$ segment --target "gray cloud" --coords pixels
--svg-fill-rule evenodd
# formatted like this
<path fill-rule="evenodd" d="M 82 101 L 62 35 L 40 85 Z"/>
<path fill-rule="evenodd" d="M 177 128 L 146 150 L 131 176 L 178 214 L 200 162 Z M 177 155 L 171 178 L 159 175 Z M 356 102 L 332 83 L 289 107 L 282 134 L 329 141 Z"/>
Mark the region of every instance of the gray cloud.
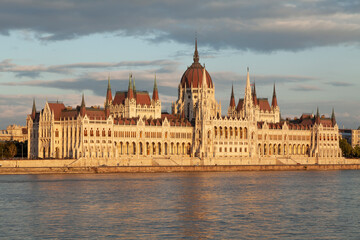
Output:
<path fill-rule="evenodd" d="M 51 81 L 42 81 L 38 80 L 18 82 L 13 82 L 3 83 L 0 85 L 13 86 L 33 86 L 53 88 L 57 89 L 66 90 L 73 90 L 81 92 L 88 90 L 92 91 L 96 95 L 105 97 L 106 93 L 107 85 L 108 81 L 104 79 L 105 80 L 96 80 L 95 78 L 83 77 L 73 79 L 62 79 Z M 127 90 L 128 86 L 128 78 L 112 78 L 111 83 L 112 91 L 123 91 Z M 138 91 L 147 91 L 151 93 L 153 89 L 153 79 L 136 79 L 136 87 Z M 177 88 L 169 86 L 163 86 L 159 84 L 158 85 L 159 92 L 165 93 L 168 95 L 173 96 L 177 95 Z"/>
<path fill-rule="evenodd" d="M 135 1 L 113 1 L 109 0 L 99 1 L 95 0 L 81 1 L 60 0 L 56 1 L 36 0 L 32 1 L 18 0 L 2 2 L 0 10 L 0 33 L 7 34 L 13 30 L 19 30 L 34 31 L 36 38 L 45 41 L 52 41 L 76 38 L 96 33 L 111 33 L 111 34 L 141 37 L 153 42 L 173 40 L 182 43 L 192 43 L 195 31 L 197 31 L 202 44 L 216 49 L 228 47 L 245 50 L 266 51 L 289 50 L 294 51 L 319 46 L 325 46 L 343 44 L 358 44 L 360 37 L 360 3 L 356 0 L 341 1 L 337 0 L 319 1 L 298 0 L 289 2 L 278 0 L 233 1 L 219 2 L 214 0 L 208 1 L 163 1 L 157 0 Z"/>
<path fill-rule="evenodd" d="M 327 82 L 327 84 L 335 87 L 347 87 L 354 86 L 355 84 L 347 82 L 334 81 L 332 82 Z"/>
<path fill-rule="evenodd" d="M 313 85 L 297 85 L 297 86 L 290 88 L 290 90 L 297 91 L 318 91 L 322 90 L 318 87 Z"/>
<path fill-rule="evenodd" d="M 305 76 L 283 75 L 254 75 L 250 74 L 250 79 L 251 83 L 256 82 L 256 86 L 267 86 L 275 84 L 282 84 L 301 83 L 315 80 L 315 78 Z M 245 86 L 246 79 L 246 75 L 242 75 L 232 72 L 215 72 L 210 74 L 215 85 L 220 88 L 232 86 L 231 85 L 233 82 L 235 85 L 240 84 L 241 86 Z"/>
<path fill-rule="evenodd" d="M 125 61 L 113 63 L 102 62 L 94 63 L 79 63 L 60 65 L 45 66 L 43 65 L 23 66 L 12 63 L 12 59 L 4 59 L 0 64 L 0 72 L 10 72 L 15 73 L 16 77 L 26 77 L 35 78 L 39 77 L 44 72 L 51 73 L 64 74 L 73 73 L 73 69 L 108 69 L 126 67 L 161 67 L 157 70 L 162 73 L 171 72 L 178 67 L 178 63 L 177 62 L 169 60 L 139 61 Z"/>

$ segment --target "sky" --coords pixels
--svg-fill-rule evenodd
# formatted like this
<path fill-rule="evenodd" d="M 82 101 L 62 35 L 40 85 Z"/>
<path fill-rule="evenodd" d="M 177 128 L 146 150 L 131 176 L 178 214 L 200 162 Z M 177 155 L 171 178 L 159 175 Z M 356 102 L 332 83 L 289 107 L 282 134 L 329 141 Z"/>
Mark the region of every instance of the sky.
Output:
<path fill-rule="evenodd" d="M 86 106 L 103 105 L 105 100 L 108 76 L 110 76 L 113 95 L 115 91 L 126 90 L 130 72 L 135 77 L 137 90 L 145 90 L 152 94 L 155 72 L 163 111 L 170 111 L 171 102 L 177 100 L 177 90 L 182 74 L 193 63 L 194 41 L 197 35 L 200 61 L 211 75 L 215 88 L 216 99 L 221 101 L 222 113 L 226 114 L 230 99 L 231 85 L 234 85 L 236 102 L 244 96 L 247 66 L 249 67 L 251 82 L 256 82 L 257 96 L 271 100 L 274 83 L 282 117 L 300 117 L 302 113 L 315 113 L 318 106 L 321 115 L 330 116 L 333 107 L 339 128 L 357 128 L 360 124 L 359 91 L 360 69 L 360 2 L 356 0 L 302 0 L 282 1 L 278 0 L 224 1 L 206 0 L 202 1 L 186 0 L 178 1 L 134 0 L 126 1 L 104 0 L 71 1 L 67 0 L 0 0 L 0 130 L 11 124 L 25 125 L 27 114 L 31 113 L 32 103 L 35 98 L 37 110 L 43 109 L 45 101 L 62 101 L 65 105 L 74 106 L 81 104 L 81 94 L 85 94 Z"/>

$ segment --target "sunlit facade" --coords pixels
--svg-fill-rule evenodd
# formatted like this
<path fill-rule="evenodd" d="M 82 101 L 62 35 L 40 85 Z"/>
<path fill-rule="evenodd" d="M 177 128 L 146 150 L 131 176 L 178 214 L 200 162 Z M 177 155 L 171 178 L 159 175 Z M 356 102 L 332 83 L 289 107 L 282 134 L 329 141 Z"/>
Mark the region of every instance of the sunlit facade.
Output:
<path fill-rule="evenodd" d="M 248 164 L 261 164 L 273 159 L 277 163 L 295 164 L 308 159 L 316 163 L 320 159 L 341 159 L 341 151 L 339 147 L 339 135 L 334 113 L 329 119 L 319 115 L 303 114 L 300 119 L 282 120 L 274 86 L 271 106 L 266 98 L 257 98 L 255 84 L 251 85 L 249 70 L 247 72 L 245 95 L 235 104 L 234 92 L 232 88 L 230 102 L 226 116 L 221 116 L 221 103 L 215 99 L 215 89 L 210 75 L 200 63 L 196 45 L 192 64 L 183 74 L 178 89 L 178 100 L 172 104 L 172 113 L 162 113 L 157 86 L 155 77 L 152 98 L 147 91 L 137 91 L 134 79 L 130 75 L 128 90 L 117 92 L 113 99 L 109 79 L 104 108 L 86 107 L 84 95 L 80 106 L 75 108 L 67 107 L 61 102 L 47 102 L 42 110 L 37 112 L 34 102 L 32 113 L 27 118 L 29 158 L 80 159 L 130 159 L 134 161 L 143 157 L 154 159 L 167 159 L 175 164 L 179 163 L 176 159 L 199 159 L 201 164 L 217 164 L 226 159 L 230 160 L 226 164 L 236 164 L 246 158 Z"/>

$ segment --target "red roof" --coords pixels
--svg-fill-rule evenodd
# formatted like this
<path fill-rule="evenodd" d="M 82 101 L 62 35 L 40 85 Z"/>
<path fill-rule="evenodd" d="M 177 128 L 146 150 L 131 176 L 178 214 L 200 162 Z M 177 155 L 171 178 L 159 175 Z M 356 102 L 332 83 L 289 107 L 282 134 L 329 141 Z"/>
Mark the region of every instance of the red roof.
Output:
<path fill-rule="evenodd" d="M 61 113 L 61 117 L 62 119 L 67 118 L 75 118 L 73 119 L 77 118 L 77 117 L 79 113 L 76 109 L 72 110 L 63 110 Z"/>
<path fill-rule="evenodd" d="M 62 103 L 48 103 L 50 110 L 54 112 L 54 120 L 60 120 L 62 110 L 65 109 L 65 105 Z"/>
<path fill-rule="evenodd" d="M 143 91 L 141 92 L 137 91 L 136 94 L 136 103 L 142 105 L 151 105 L 151 100 L 149 95 L 148 92 Z"/>
<path fill-rule="evenodd" d="M 267 98 L 258 98 L 258 102 L 259 104 L 260 110 L 265 111 L 271 111 L 271 107 L 270 106 Z"/>
<path fill-rule="evenodd" d="M 136 99 L 136 104 L 145 105 L 151 105 L 151 99 L 148 92 L 146 91 L 136 91 L 135 97 Z M 116 105 L 125 104 L 125 100 L 127 97 L 127 92 L 122 91 L 120 92 L 116 92 L 116 94 L 112 103 L 114 105 Z"/>
<path fill-rule="evenodd" d="M 93 120 L 97 119 L 95 120 L 104 120 L 106 119 L 105 114 L 105 113 L 104 109 L 98 109 L 90 108 L 86 108 L 86 115 L 87 115 L 89 119 Z"/>
<path fill-rule="evenodd" d="M 236 108 L 237 112 L 241 111 L 243 107 L 243 105 L 244 99 L 239 99 L 238 104 Z"/>
<path fill-rule="evenodd" d="M 112 103 L 113 105 L 117 105 L 124 104 L 125 102 L 125 100 L 127 96 L 127 92 L 123 92 L 124 91 L 120 92 L 116 92 L 114 99 Z"/>

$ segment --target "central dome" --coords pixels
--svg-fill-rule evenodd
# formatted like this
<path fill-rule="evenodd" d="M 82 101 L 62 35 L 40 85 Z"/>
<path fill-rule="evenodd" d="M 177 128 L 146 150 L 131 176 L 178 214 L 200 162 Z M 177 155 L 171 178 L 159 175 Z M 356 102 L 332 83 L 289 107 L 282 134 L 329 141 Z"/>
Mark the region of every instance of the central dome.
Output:
<path fill-rule="evenodd" d="M 191 86 L 194 88 L 201 88 L 202 86 L 203 72 L 204 67 L 199 63 L 199 57 L 197 49 L 197 40 L 195 40 L 195 46 L 194 59 L 193 57 L 194 62 L 192 64 L 184 73 L 181 79 L 180 85 L 184 88 L 190 88 Z M 205 69 L 206 75 L 206 80 L 208 89 L 209 88 L 213 88 L 213 85 L 211 77 L 207 71 Z"/>

